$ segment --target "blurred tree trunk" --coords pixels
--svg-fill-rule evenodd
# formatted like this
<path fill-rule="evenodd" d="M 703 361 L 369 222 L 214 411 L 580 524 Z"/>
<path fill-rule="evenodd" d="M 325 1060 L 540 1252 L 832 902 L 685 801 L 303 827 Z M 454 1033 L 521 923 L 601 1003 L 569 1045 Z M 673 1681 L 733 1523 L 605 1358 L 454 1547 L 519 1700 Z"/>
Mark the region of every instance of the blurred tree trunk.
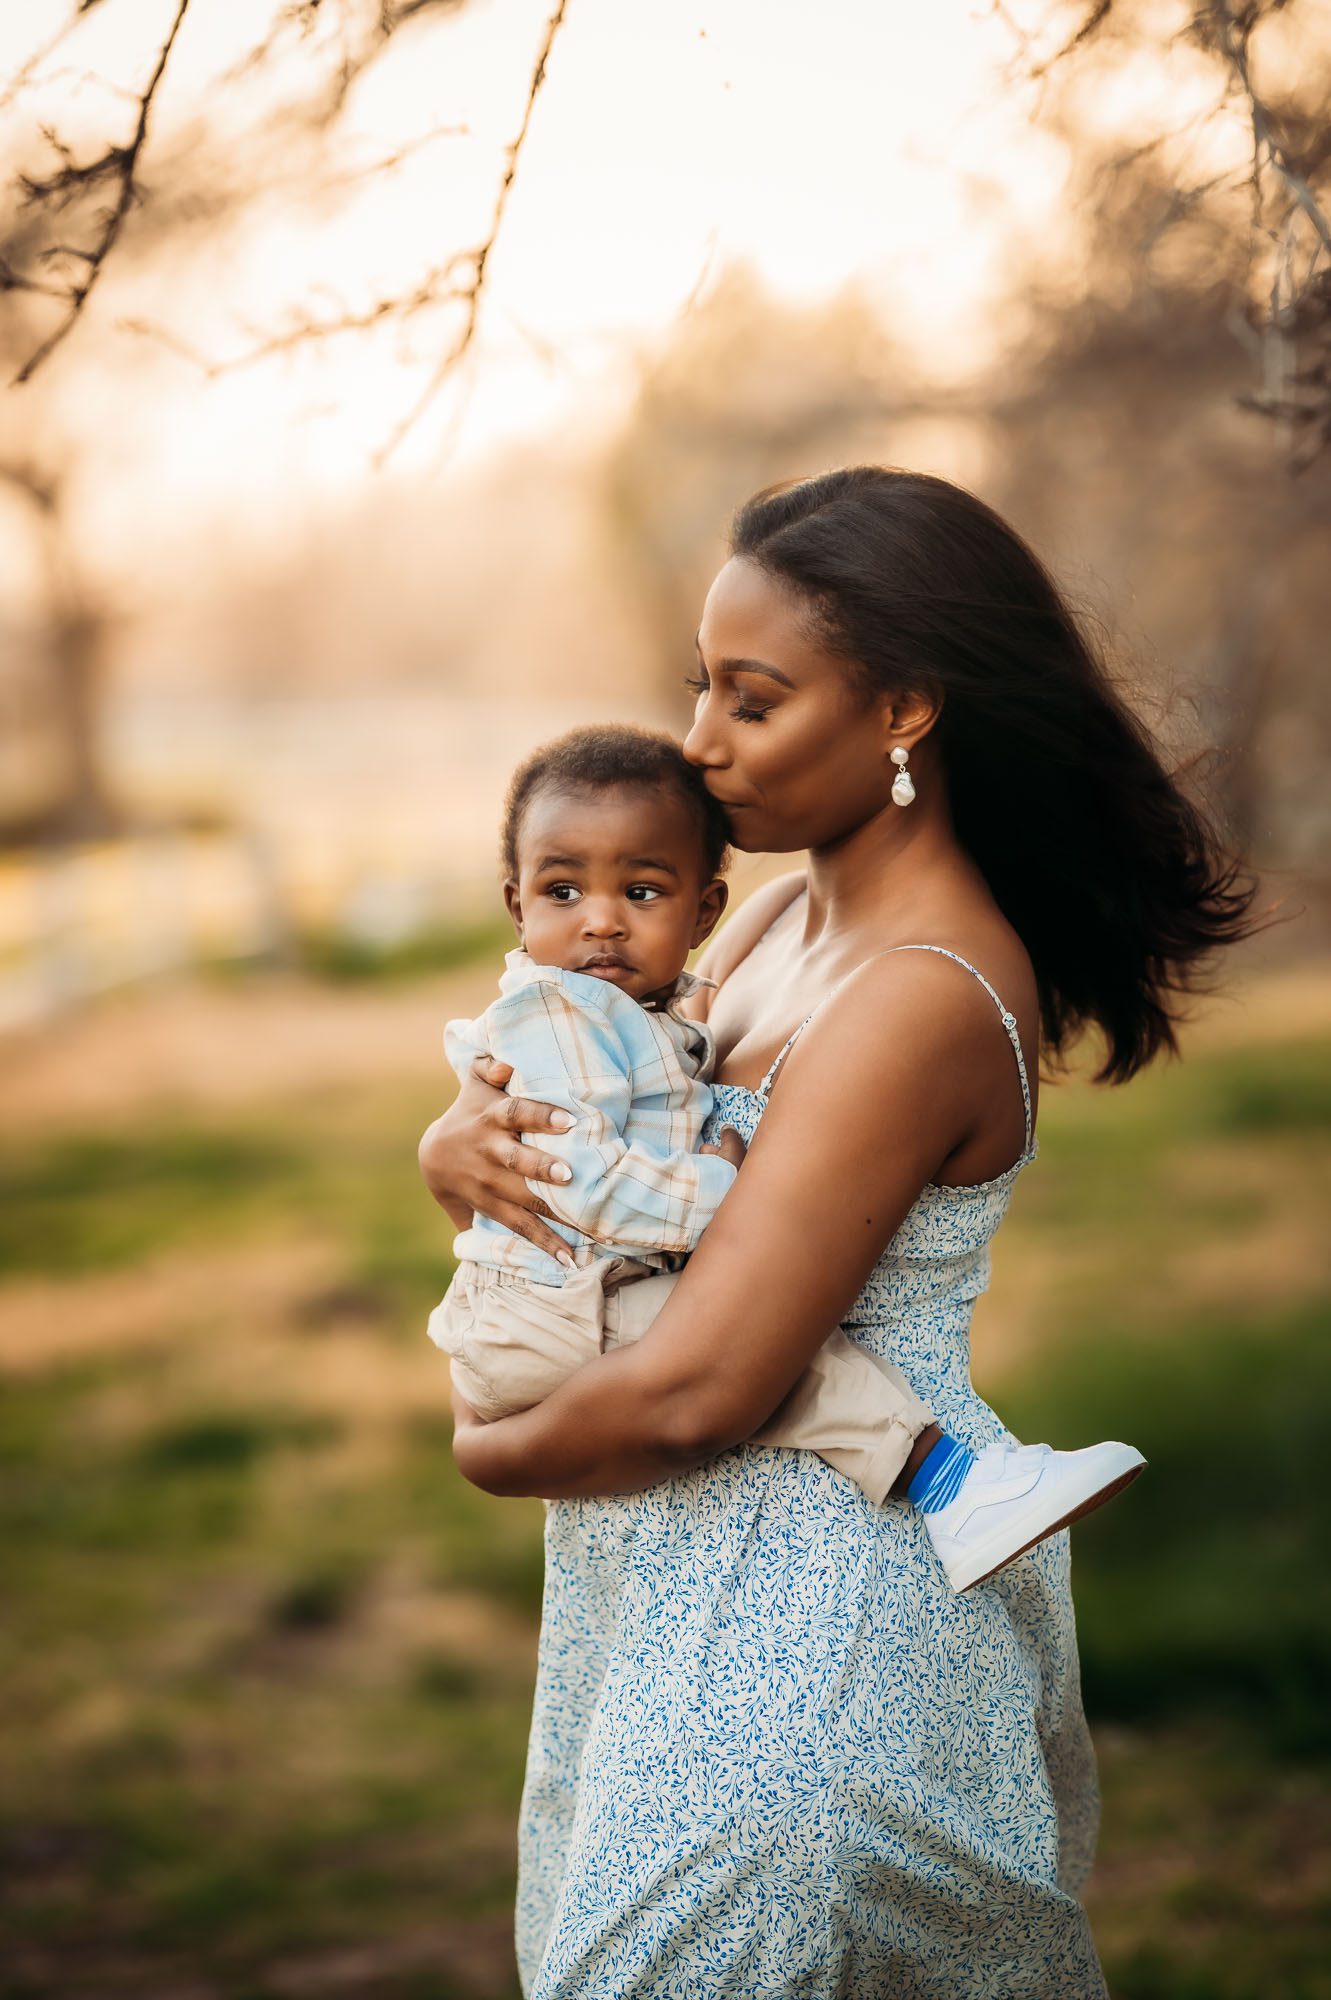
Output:
<path fill-rule="evenodd" d="M 0 463 L 0 478 L 30 503 L 30 517 L 36 525 L 41 595 L 41 641 L 45 662 L 42 721 L 55 750 L 56 781 L 46 802 L 28 811 L 22 824 L 5 828 L 8 837 L 74 839 L 97 837 L 114 829 L 120 820 L 110 796 L 99 748 L 103 662 L 110 620 L 78 573 L 60 478 L 25 466 Z"/>

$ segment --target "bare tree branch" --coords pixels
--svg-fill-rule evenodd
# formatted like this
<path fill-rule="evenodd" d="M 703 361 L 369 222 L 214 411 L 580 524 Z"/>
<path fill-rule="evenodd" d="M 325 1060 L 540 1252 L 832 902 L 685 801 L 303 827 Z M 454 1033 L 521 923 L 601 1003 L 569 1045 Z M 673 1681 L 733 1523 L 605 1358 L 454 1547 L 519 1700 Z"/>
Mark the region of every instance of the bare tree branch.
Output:
<path fill-rule="evenodd" d="M 135 132 L 127 144 L 109 143 L 92 158 L 81 159 L 54 128 L 41 129 L 58 162 L 51 172 L 20 177 L 23 207 L 34 220 L 22 236 L 0 245 L 0 290 L 64 302 L 62 321 L 29 354 L 16 380 L 27 381 L 68 334 L 117 245 L 129 208 L 143 196 L 138 180 L 150 112 L 190 0 L 176 0 L 176 14 L 138 104 Z M 442 257 L 399 292 L 333 310 L 309 307 L 253 334 L 250 348 L 230 358 L 208 357 L 170 329 L 141 318 L 121 318 L 116 326 L 159 341 L 215 378 L 313 342 L 367 333 L 389 322 L 417 320 L 439 310 L 452 330 L 421 391 L 378 455 L 382 465 L 426 410 L 475 339 L 489 261 L 498 239 L 554 43 L 565 17 L 568 0 L 559 0 L 545 26 L 528 84 L 517 136 L 507 145 L 489 223 L 480 242 Z M 221 79 L 222 87 L 241 85 L 288 47 L 317 37 L 315 89 L 293 95 L 265 122 L 264 137 L 271 152 L 274 133 L 299 140 L 324 133 L 339 117 L 352 86 L 375 63 L 393 36 L 408 23 L 456 12 L 467 0 L 290 0 L 279 6 L 267 32 Z M 224 172 L 209 175 L 197 167 L 182 180 L 179 165 L 164 174 L 165 192 L 152 197 L 158 230 L 195 231 L 246 202 L 267 199 L 285 184 L 314 199 L 384 175 L 439 138 L 464 133 L 466 126 L 444 125 L 423 133 L 361 167 L 352 166 L 319 180 L 304 166 L 284 181 L 281 165 L 266 162 L 261 184 L 232 189 Z M 51 226 L 69 208 L 84 216 L 93 207 L 89 234 L 70 224 Z M 27 83 L 56 44 L 54 39 L 24 66 L 21 81 Z"/>
<path fill-rule="evenodd" d="M 507 148 L 505 165 L 486 239 L 472 255 L 472 278 L 461 291 L 465 312 L 460 332 L 443 353 L 423 391 L 376 455 L 375 466 L 382 467 L 442 388 L 447 377 L 465 355 L 475 336 L 488 261 L 498 238 L 537 98 L 544 82 L 551 51 L 566 14 L 567 0 L 559 0 L 549 19 L 530 80 L 527 99 L 517 135 Z"/>
<path fill-rule="evenodd" d="M 1033 67 L 1032 76 L 1037 80 L 1096 36 L 1112 11 L 1114 0 L 1095 0 L 1085 18 L 1069 40 L 1051 57 Z"/>
<path fill-rule="evenodd" d="M 302 317 L 283 331 L 256 336 L 256 344 L 238 355 L 219 360 L 206 357 L 154 322 L 128 318 L 118 323 L 125 329 L 157 340 L 193 362 L 211 379 L 244 370 L 262 361 L 315 341 L 368 332 L 388 319 L 402 319 L 450 302 L 469 300 L 475 288 L 474 274 L 464 282 L 455 282 L 454 271 L 474 262 L 477 252 L 457 252 L 443 264 L 432 268 L 412 291 L 383 298 L 368 306 L 323 318 Z"/>
<path fill-rule="evenodd" d="M 467 124 L 436 126 L 408 141 L 391 153 L 361 166 L 347 169 L 341 173 L 327 177 L 317 185 L 316 192 L 323 192 L 340 187 L 348 186 L 382 174 L 390 173 L 407 160 L 442 138 L 469 137 L 471 129 Z"/>
<path fill-rule="evenodd" d="M 1279 422 L 1289 444 L 1305 439 L 1308 449 L 1293 460 L 1299 470 L 1331 440 L 1331 228 L 1323 189 L 1331 156 L 1320 111 L 1310 108 L 1315 76 L 1284 84 L 1280 111 L 1253 76 L 1252 39 L 1271 16 L 1293 13 L 1294 0 L 1200 0 L 1184 27 L 1165 41 L 1161 51 L 1185 41 L 1217 64 L 1224 88 L 1215 105 L 1174 134 L 1162 132 L 1099 166 L 1097 202 L 1112 198 L 1114 179 L 1149 157 L 1159 161 L 1167 143 L 1241 103 L 1251 142 L 1248 168 L 1191 178 L 1177 159 L 1156 172 L 1156 195 L 1162 192 L 1161 174 L 1172 173 L 1175 181 L 1139 240 L 1143 259 L 1172 231 L 1199 226 L 1239 237 L 1232 224 L 1234 193 L 1246 183 L 1250 193 L 1246 281 L 1239 275 L 1245 320 L 1261 373 L 1261 387 L 1241 403 Z M 1083 0 L 1078 24 L 1048 59 L 1035 58 L 1035 39 L 1001 0 L 991 8 L 1012 34 L 1029 80 L 1044 85 L 1092 48 L 1110 22 L 1123 43 L 1143 49 L 1160 46 L 1160 31 L 1150 10 L 1108 0 Z"/>
<path fill-rule="evenodd" d="M 1269 109 L 1257 94 L 1252 81 L 1249 60 L 1249 45 L 1256 17 L 1248 9 L 1240 21 L 1225 0 L 1217 0 L 1215 12 L 1220 28 L 1221 44 L 1247 99 L 1256 153 L 1259 157 L 1264 148 L 1268 161 L 1286 185 L 1296 203 L 1310 220 L 1325 250 L 1331 251 L 1331 227 L 1306 179 L 1297 171 L 1277 133 Z"/>
<path fill-rule="evenodd" d="M 71 253 L 86 264 L 86 273 L 66 288 L 67 314 L 37 347 L 14 378 L 16 386 L 27 382 L 69 333 L 84 308 L 117 241 L 136 194 L 135 174 L 147 139 L 152 104 L 164 75 L 191 0 L 177 0 L 176 10 L 146 87 L 139 97 L 137 122 L 127 146 L 109 146 L 100 157 L 80 166 L 52 133 L 51 140 L 64 161 L 59 171 L 43 183 L 23 176 L 22 184 L 27 202 L 45 202 L 58 209 L 80 192 L 109 180 L 115 188 L 115 201 L 101 212 L 101 227 L 90 247 Z M 87 13 L 100 0 L 80 0 L 79 14 Z"/>
<path fill-rule="evenodd" d="M 479 246 L 457 252 L 429 270 L 411 291 L 382 298 L 367 306 L 324 316 L 303 315 L 287 328 L 261 336 L 245 353 L 223 360 L 209 359 L 154 322 L 127 319 L 119 323 L 126 329 L 156 340 L 200 368 L 209 379 L 231 373 L 312 342 L 368 332 L 387 321 L 408 319 L 444 307 L 462 307 L 461 324 L 437 360 L 426 385 L 375 456 L 375 465 L 381 468 L 422 415 L 469 350 L 476 334 L 488 262 L 498 240 L 538 95 L 544 83 L 553 44 L 566 16 L 567 0 L 560 0 L 547 22 L 530 78 L 519 130 L 505 150 L 504 166 L 486 234 Z M 392 165 L 411 148 L 406 148 L 380 165 Z"/>
<path fill-rule="evenodd" d="M 21 66 L 0 95 L 0 110 L 4 110 L 27 88 L 43 65 L 76 27 L 99 4 L 101 0 L 80 0 L 63 23 Z"/>

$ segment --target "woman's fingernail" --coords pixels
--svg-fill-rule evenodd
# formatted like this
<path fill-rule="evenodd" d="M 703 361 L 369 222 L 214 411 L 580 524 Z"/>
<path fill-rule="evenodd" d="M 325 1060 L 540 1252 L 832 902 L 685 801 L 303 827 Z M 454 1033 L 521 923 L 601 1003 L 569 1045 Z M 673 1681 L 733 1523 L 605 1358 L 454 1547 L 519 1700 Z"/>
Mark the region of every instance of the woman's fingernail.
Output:
<path fill-rule="evenodd" d="M 571 1129 L 576 1121 L 570 1113 L 559 1109 L 551 1114 L 550 1123 L 553 1129 L 561 1131 Z"/>
<path fill-rule="evenodd" d="M 557 1162 L 550 1168 L 551 1178 L 557 1181 L 566 1183 L 572 1179 L 572 1171 L 564 1162 Z"/>
<path fill-rule="evenodd" d="M 573 1258 L 567 1251 L 561 1251 L 558 1255 L 558 1261 L 564 1266 L 571 1271 L 575 1271 L 577 1267 Z"/>

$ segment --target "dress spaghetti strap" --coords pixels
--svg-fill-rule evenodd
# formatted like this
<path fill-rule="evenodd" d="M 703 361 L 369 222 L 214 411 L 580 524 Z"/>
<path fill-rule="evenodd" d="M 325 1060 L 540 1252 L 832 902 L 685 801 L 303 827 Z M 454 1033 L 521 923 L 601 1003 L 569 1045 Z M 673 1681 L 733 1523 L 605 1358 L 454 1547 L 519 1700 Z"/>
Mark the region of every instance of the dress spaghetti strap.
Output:
<path fill-rule="evenodd" d="M 1015 1015 L 1005 1007 L 999 995 L 978 968 L 948 948 L 926 944 L 906 944 L 871 955 L 871 959 L 906 950 L 932 951 L 948 957 L 966 968 L 984 987 L 995 1003 L 1015 1054 L 1023 1100 L 1025 1135 L 1022 1159 L 1026 1159 L 1032 1148 L 1032 1124 L 1031 1101 L 1027 1069 Z M 759 1086 L 757 1096 L 765 1102 L 777 1073 L 792 1047 L 822 1005 L 844 984 L 844 980 L 833 987 L 804 1019 L 781 1048 Z"/>

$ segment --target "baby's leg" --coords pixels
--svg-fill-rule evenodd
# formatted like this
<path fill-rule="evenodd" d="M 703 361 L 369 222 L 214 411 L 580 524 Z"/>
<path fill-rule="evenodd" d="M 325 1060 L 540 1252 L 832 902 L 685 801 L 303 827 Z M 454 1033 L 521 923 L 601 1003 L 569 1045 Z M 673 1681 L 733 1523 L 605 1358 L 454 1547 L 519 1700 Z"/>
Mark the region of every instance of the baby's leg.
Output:
<path fill-rule="evenodd" d="M 542 1284 L 519 1273 L 502 1272 L 464 1262 L 429 1322 L 430 1337 L 452 1357 L 450 1371 L 453 1386 L 485 1421 L 531 1407 L 602 1351 L 607 1308 L 606 1283 L 614 1283 L 624 1267 L 646 1270 L 626 1259 L 597 1259 L 559 1286 Z"/>
<path fill-rule="evenodd" d="M 748 1443 L 813 1450 L 856 1481 L 876 1504 L 884 1503 L 905 1465 L 917 1435 L 935 1421 L 932 1411 L 915 1393 L 899 1370 L 855 1343 L 838 1329 L 828 1338 L 778 1408 Z"/>
<path fill-rule="evenodd" d="M 837 1328 L 826 1341 L 776 1411 L 747 1442 L 816 1451 L 856 1481 L 878 1505 L 884 1502 L 906 1463 L 916 1436 L 934 1422 L 933 1412 L 917 1397 L 899 1370 L 860 1347 Z M 680 1274 L 657 1273 L 606 1288 L 606 1347 L 641 1338 L 663 1306 Z"/>
<path fill-rule="evenodd" d="M 605 1290 L 604 1344 L 607 1349 L 630 1344 L 642 1338 L 656 1318 L 679 1279 L 680 1273 L 654 1271 L 647 1267 L 637 1267 L 623 1260 L 628 1267 L 627 1274 L 611 1272 Z M 633 1275 L 640 1268 L 643 1275 Z"/>
<path fill-rule="evenodd" d="M 464 1264 L 430 1321 L 430 1336 L 453 1356 L 451 1372 L 455 1388 L 485 1421 L 532 1406 L 603 1350 L 641 1340 L 669 1296 L 680 1274 L 655 1272 L 629 1258 L 598 1259 L 561 1286 L 546 1286 L 521 1276 Z M 852 1342 L 838 1329 L 826 1340 L 780 1406 L 748 1442 L 816 1451 L 853 1479 L 881 1505 L 905 1465 L 915 1438 L 934 1418 L 897 1369 Z"/>

